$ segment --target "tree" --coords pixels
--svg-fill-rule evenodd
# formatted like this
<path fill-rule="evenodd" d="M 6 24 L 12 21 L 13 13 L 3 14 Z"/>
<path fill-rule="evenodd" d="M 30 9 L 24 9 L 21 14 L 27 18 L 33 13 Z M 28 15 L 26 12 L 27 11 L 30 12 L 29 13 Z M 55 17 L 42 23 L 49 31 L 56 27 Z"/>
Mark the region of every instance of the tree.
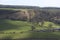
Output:
<path fill-rule="evenodd" d="M 36 28 L 35 27 L 33 24 L 31 27 L 32 31 Z"/>
<path fill-rule="evenodd" d="M 52 26 L 54 25 L 50 24 L 48 25 L 48 29 L 54 28 Z"/>

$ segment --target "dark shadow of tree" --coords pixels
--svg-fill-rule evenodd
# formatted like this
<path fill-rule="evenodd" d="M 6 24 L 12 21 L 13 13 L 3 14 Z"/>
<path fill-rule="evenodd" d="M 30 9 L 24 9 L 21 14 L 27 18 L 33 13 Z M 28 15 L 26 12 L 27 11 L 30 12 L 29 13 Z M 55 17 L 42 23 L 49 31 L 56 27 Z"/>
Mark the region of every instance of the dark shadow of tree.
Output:
<path fill-rule="evenodd" d="M 48 33 L 50 32 L 42 32 L 44 33 L 40 32 L 42 33 L 36 32 L 32 32 L 29 37 L 24 39 L 24 38 L 20 40 L 60 40 L 60 35 L 54 34 L 52 32 Z M 40 37 L 39 38 L 39 36 L 40 36 Z"/>
<path fill-rule="evenodd" d="M 60 40 L 60 35 L 55 34 L 52 32 L 30 32 L 29 36 L 26 38 L 24 38 L 12 39 L 12 37 L 5 37 L 5 39 L 17 40 Z"/>
<path fill-rule="evenodd" d="M 12 40 L 12 37 L 8 36 L 1 38 L 1 40 Z"/>

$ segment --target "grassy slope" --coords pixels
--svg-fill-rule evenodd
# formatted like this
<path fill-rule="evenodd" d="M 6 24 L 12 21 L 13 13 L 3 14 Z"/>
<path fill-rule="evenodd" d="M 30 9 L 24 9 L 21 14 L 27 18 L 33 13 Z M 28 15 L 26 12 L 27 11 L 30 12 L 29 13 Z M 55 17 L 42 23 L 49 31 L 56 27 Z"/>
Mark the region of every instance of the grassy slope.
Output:
<path fill-rule="evenodd" d="M 15 38 L 13 39 L 20 38 L 59 38 L 60 36 L 60 32 L 49 32 L 51 33 L 47 32 L 40 32 L 42 33 L 38 32 L 26 32 L 30 30 L 31 30 L 31 24 L 25 21 L 18 21 L 14 20 L 16 21 L 12 20 L 0 20 L 0 31 L 6 32 L 4 33 L 6 34 L 0 34 L 0 38 Z M 41 30 L 39 29 L 44 29 L 46 27 L 42 27 L 42 28 L 36 25 L 37 26 L 36 29 Z M 52 22 L 46 22 L 45 22 L 44 26 L 46 26 Z M 53 23 L 52 23 L 54 28 L 55 27 L 60 27 L 60 26 L 57 25 Z M 7 34 L 7 33 L 11 33 L 9 32 L 17 32 L 14 34 Z M 20 32 L 24 32 L 25 33 L 20 33 Z"/>

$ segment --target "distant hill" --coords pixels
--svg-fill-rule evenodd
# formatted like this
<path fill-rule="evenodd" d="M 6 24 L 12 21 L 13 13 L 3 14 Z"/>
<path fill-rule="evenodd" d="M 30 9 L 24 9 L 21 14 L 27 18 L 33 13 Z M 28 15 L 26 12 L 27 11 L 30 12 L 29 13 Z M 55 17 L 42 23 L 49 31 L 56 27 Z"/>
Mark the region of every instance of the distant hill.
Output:
<path fill-rule="evenodd" d="M 60 9 L 60 7 L 42 7 L 40 8 L 47 9 Z"/>
<path fill-rule="evenodd" d="M 13 5 L 0 5 L 0 8 L 11 8 L 22 9 L 40 9 L 40 7 L 36 6 L 25 6 Z"/>

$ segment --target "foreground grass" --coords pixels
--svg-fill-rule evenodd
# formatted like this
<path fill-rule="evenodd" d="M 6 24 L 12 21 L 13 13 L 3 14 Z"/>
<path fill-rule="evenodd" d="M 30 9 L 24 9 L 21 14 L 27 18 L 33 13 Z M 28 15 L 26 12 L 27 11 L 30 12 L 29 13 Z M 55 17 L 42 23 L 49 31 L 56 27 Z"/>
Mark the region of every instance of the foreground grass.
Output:
<path fill-rule="evenodd" d="M 15 39 L 28 38 L 54 38 L 59 39 L 60 37 L 60 32 L 26 32 L 28 33 L 23 33 L 11 34 L 0 34 L 0 38 L 4 39 L 7 38 Z"/>
<path fill-rule="evenodd" d="M 2 20 L 1 18 L 0 23 L 0 32 L 3 32 L 5 33 L 3 34 L 0 33 L 0 38 L 10 38 L 14 39 L 25 38 L 59 38 L 60 36 L 60 32 L 30 32 L 31 28 L 31 25 L 33 25 L 29 22 L 23 21 L 11 20 L 4 20 L 6 19 Z M 51 22 L 46 22 L 45 21 L 44 26 L 49 26 L 47 25 L 52 23 L 53 25 L 53 27 L 59 28 L 60 26 L 55 24 Z M 35 25 L 36 29 L 36 30 L 45 29 L 45 27 L 41 27 L 37 25 Z M 14 32 L 16 33 L 13 33 Z"/>

